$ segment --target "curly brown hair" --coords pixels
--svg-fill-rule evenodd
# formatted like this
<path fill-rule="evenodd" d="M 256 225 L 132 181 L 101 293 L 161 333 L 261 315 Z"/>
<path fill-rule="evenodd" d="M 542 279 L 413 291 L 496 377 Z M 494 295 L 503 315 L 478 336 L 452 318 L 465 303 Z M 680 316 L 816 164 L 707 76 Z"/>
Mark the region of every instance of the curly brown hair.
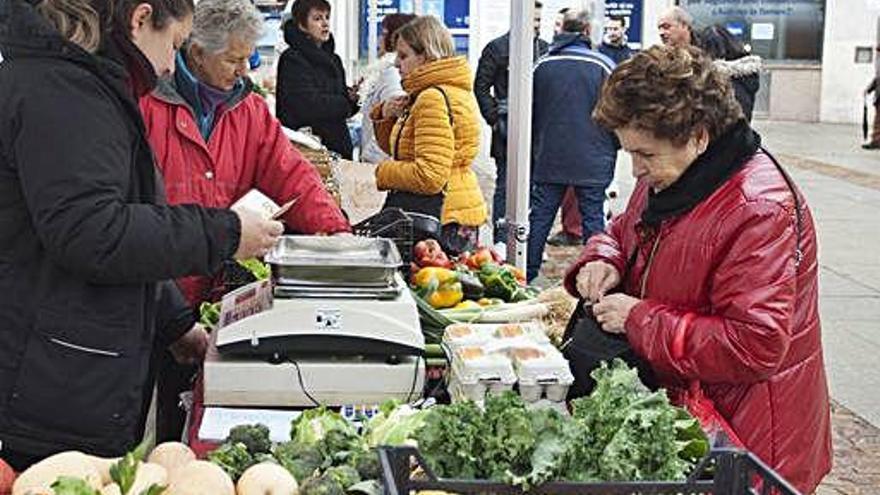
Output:
<path fill-rule="evenodd" d="M 612 130 L 630 126 L 652 132 L 655 138 L 671 140 L 675 145 L 683 145 L 702 128 L 708 131 L 710 139 L 715 139 L 744 116 L 734 96 L 734 92 L 728 78 L 715 69 L 710 58 L 696 47 L 678 48 L 660 45 L 655 45 L 639 53 L 616 68 L 604 85 L 601 96 L 593 115 L 598 124 Z"/>

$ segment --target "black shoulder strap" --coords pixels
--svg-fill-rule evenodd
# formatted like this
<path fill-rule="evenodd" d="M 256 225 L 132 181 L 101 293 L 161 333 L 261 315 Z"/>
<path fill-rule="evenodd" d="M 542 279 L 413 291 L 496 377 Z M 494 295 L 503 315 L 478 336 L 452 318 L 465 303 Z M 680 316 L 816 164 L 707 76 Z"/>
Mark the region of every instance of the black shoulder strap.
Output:
<path fill-rule="evenodd" d="M 802 206 L 797 190 L 791 177 L 774 156 L 767 150 L 763 147 L 759 147 L 761 151 L 768 156 L 780 172 L 788 187 L 792 193 L 794 202 L 796 219 L 796 268 L 800 265 L 804 256 L 802 248 L 803 233 Z"/>
<path fill-rule="evenodd" d="M 444 89 L 440 86 L 433 86 L 427 89 L 434 89 L 438 90 L 441 94 L 445 102 L 450 126 L 454 126 L 454 118 L 453 113 L 451 107 L 450 101 L 447 94 Z"/>
<path fill-rule="evenodd" d="M 404 126 L 410 115 L 409 109 L 408 108 L 402 118 L 402 121 L 398 132 L 395 138 L 395 144 L 393 150 L 393 159 L 398 160 L 398 152 L 400 140 L 403 133 Z M 426 89 L 435 89 L 440 92 L 446 105 L 449 122 L 451 127 L 454 126 L 454 119 L 449 98 L 444 89 L 440 86 L 432 86 Z"/>
<path fill-rule="evenodd" d="M 796 234 L 795 268 L 799 267 L 804 257 L 804 253 L 802 248 L 803 238 L 803 218 L 802 205 L 792 178 L 773 155 L 763 147 L 758 148 L 769 157 L 781 174 L 793 196 L 795 210 L 796 222 L 795 228 Z M 634 266 L 637 259 L 639 249 L 637 245 L 628 258 L 625 266 L 625 270 L 621 280 L 624 280 Z"/>

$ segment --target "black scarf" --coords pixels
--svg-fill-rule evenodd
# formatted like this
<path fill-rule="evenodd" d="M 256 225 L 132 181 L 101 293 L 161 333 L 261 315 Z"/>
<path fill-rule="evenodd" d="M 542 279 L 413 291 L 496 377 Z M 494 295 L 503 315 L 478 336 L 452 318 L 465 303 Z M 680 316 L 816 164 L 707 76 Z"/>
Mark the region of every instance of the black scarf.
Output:
<path fill-rule="evenodd" d="M 649 190 L 647 205 L 642 214 L 642 220 L 647 226 L 656 227 L 663 221 L 679 216 L 689 211 L 712 194 L 740 169 L 755 153 L 761 145 L 761 138 L 744 119 L 737 122 L 723 134 L 711 142 L 707 148 L 673 184 L 658 193 Z"/>

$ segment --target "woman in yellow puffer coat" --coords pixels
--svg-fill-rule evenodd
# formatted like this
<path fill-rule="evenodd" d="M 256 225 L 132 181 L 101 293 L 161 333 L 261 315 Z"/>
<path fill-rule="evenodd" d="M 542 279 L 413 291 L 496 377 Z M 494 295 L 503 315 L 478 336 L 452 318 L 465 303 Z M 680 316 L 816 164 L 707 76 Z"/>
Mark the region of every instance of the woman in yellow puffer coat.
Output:
<path fill-rule="evenodd" d="M 371 114 L 378 142 L 393 159 L 380 163 L 376 171 L 377 184 L 380 189 L 389 191 L 386 208 L 395 207 L 439 217 L 443 226 L 441 242 L 452 254 L 476 248 L 478 228 L 487 220 L 487 208 L 476 177 L 471 167 L 479 148 L 480 125 L 470 69 L 465 58 L 456 56 L 451 35 L 435 17 L 425 16 L 415 19 L 396 32 L 397 63 L 407 95 L 389 100 L 373 108 Z"/>

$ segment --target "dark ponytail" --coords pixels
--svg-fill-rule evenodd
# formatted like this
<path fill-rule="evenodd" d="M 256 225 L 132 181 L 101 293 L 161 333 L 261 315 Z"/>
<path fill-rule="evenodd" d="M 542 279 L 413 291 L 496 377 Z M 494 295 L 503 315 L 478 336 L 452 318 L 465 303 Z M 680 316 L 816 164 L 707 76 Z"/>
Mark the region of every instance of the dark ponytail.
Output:
<path fill-rule="evenodd" d="M 68 40 L 93 53 L 100 46 L 102 33 L 115 29 L 128 35 L 130 19 L 137 6 L 146 3 L 153 8 L 151 23 L 155 29 L 164 29 L 172 19 L 180 20 L 193 13 L 194 9 L 193 0 L 42 0 L 37 6 L 37 10 Z"/>

